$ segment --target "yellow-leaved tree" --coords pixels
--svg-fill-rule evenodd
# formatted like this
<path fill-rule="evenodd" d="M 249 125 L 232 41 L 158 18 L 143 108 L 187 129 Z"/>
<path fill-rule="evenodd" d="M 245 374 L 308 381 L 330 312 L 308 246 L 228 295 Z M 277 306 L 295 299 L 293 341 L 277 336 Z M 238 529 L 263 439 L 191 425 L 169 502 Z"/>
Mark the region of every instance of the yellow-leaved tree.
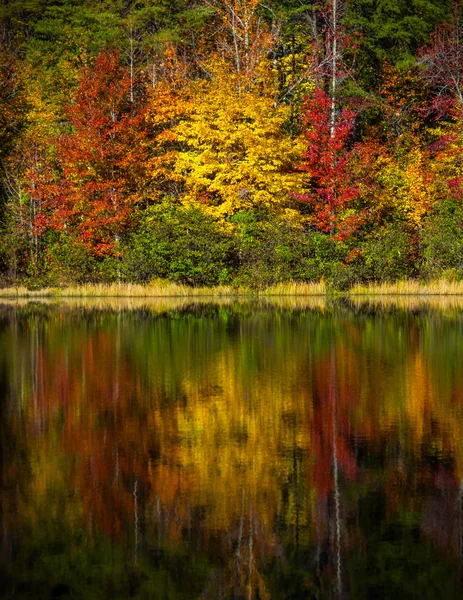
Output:
<path fill-rule="evenodd" d="M 202 76 L 189 83 L 190 111 L 174 130 L 183 147 L 177 156 L 176 169 L 183 179 L 183 203 L 202 206 L 203 211 L 222 221 L 243 209 L 263 208 L 269 211 L 296 215 L 296 201 L 291 198 L 291 192 L 299 189 L 302 175 L 294 167 L 302 153 L 301 141 L 290 136 L 290 106 L 278 102 L 279 85 L 278 71 L 268 58 L 271 47 L 275 44 L 276 34 L 260 16 L 260 0 L 226 0 L 222 2 L 210 1 L 217 17 L 216 52 L 198 63 Z"/>
<path fill-rule="evenodd" d="M 192 113 L 176 127 L 176 134 L 185 147 L 177 156 L 176 170 L 184 177 L 185 192 L 183 202 L 202 205 L 205 211 L 220 219 L 228 217 L 242 209 L 261 208 L 281 213 L 296 214 L 295 201 L 291 199 L 291 192 L 299 188 L 302 175 L 294 167 L 302 153 L 302 139 L 293 139 L 285 129 L 289 111 L 288 105 L 276 104 L 276 87 L 271 66 L 268 61 L 262 60 L 256 69 L 252 80 L 236 72 L 230 72 L 229 64 L 218 56 L 204 65 L 209 77 L 191 83 Z"/>
<path fill-rule="evenodd" d="M 430 153 L 417 145 L 412 148 L 401 149 L 393 155 L 382 158 L 379 173 L 379 180 L 381 187 L 381 196 L 379 202 L 384 213 L 393 214 L 403 222 L 407 223 L 414 228 L 420 228 L 435 202 L 436 194 L 435 178 L 430 159 Z"/>
<path fill-rule="evenodd" d="M 188 65 L 178 54 L 174 46 L 169 46 L 160 57 L 151 70 L 151 86 L 147 91 L 147 101 L 146 120 L 149 131 L 147 145 L 150 156 L 147 166 L 147 171 L 150 179 L 151 197 L 157 201 L 166 196 L 178 197 L 182 188 L 182 178 L 175 168 L 176 159 L 180 147 L 180 143 L 175 128 L 178 123 L 189 114 L 190 104 L 188 97 L 187 75 Z"/>
<path fill-rule="evenodd" d="M 40 242 L 35 225 L 36 219 L 41 210 L 42 200 L 41 195 L 35 192 L 38 182 L 50 180 L 49 160 L 54 152 L 55 142 L 60 129 L 65 121 L 62 104 L 72 84 L 75 73 L 68 64 L 62 61 L 62 74 L 63 86 L 56 92 L 57 86 L 52 84 L 53 73 L 45 69 L 37 71 L 33 64 L 26 60 L 17 74 L 18 90 L 21 90 L 21 126 L 4 167 L 4 178 L 6 190 L 6 201 L 4 209 L 5 231 L 3 235 L 3 244 L 7 250 L 7 260 L 9 275 L 14 281 L 19 270 L 27 268 L 32 277 L 35 277 L 40 257 Z"/>

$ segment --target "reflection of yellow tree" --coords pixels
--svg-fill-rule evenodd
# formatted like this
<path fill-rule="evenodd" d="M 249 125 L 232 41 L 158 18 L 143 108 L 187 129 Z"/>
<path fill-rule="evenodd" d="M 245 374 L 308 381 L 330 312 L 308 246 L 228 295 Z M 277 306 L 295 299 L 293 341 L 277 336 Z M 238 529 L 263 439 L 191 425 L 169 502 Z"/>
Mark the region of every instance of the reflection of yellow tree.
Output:
<path fill-rule="evenodd" d="M 184 373 L 183 388 L 187 401 L 175 410 L 177 453 L 171 454 L 166 447 L 162 453 L 173 460 L 169 467 L 161 466 L 163 478 L 178 480 L 175 486 L 176 497 L 187 495 L 191 506 L 204 507 L 204 530 L 213 534 L 228 532 L 229 543 L 224 546 L 224 556 L 229 557 L 220 576 L 212 578 L 203 598 L 217 598 L 225 590 L 249 594 L 254 593 L 263 598 L 269 597 L 261 569 L 262 561 L 278 554 L 280 542 L 273 532 L 277 514 L 283 513 L 287 526 L 298 526 L 302 531 L 312 530 L 311 517 L 313 510 L 311 497 L 296 499 L 292 488 L 286 507 L 282 505 L 281 490 L 294 468 L 294 451 L 308 453 L 311 445 L 302 425 L 305 416 L 310 412 L 311 399 L 309 390 L 301 391 L 297 384 L 303 374 L 304 366 L 289 359 L 269 377 L 265 371 L 246 374 L 248 364 L 237 353 L 235 347 L 229 346 L 211 358 L 201 374 Z M 150 473 L 152 489 L 157 488 L 162 502 L 173 503 L 174 499 L 167 496 L 173 489 L 162 489 L 158 486 L 160 471 L 155 466 Z M 184 486 L 178 483 L 181 472 Z"/>
<path fill-rule="evenodd" d="M 270 378 L 265 375 L 247 378 L 240 375 L 240 366 L 234 349 L 230 348 L 216 357 L 211 363 L 203 381 L 185 380 L 185 386 L 188 402 L 178 413 L 178 423 L 181 442 L 179 459 L 186 472 L 194 471 L 196 476 L 196 490 L 191 490 L 201 504 L 214 507 L 210 517 L 213 528 L 225 527 L 231 515 L 239 516 L 242 493 L 259 507 L 259 512 L 267 527 L 272 528 L 275 504 L 282 484 L 288 478 L 291 468 L 291 458 L 294 447 L 309 451 L 309 442 L 298 422 L 310 404 L 310 392 L 288 389 L 287 381 L 298 381 L 299 364 L 286 362 L 287 371 L 277 370 Z"/>

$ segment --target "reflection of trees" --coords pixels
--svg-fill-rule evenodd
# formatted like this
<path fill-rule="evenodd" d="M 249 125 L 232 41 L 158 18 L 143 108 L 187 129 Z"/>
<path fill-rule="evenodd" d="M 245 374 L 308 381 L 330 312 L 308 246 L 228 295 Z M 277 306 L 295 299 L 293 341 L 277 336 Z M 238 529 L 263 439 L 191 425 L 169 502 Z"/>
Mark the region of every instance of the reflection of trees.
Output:
<path fill-rule="evenodd" d="M 385 535 L 376 525 L 394 520 L 402 536 L 408 527 L 443 551 L 452 546 L 456 557 L 461 553 L 461 481 L 463 462 L 461 451 L 463 375 L 454 365 L 463 355 L 463 344 L 450 317 L 392 314 L 387 319 L 356 314 L 347 311 L 322 314 L 242 310 L 210 308 L 152 318 L 146 313 L 62 313 L 51 309 L 19 315 L 3 329 L 1 342 L 12 350 L 4 359 L 7 372 L 17 373 L 9 380 L 8 434 L 18 441 L 27 430 L 27 452 L 31 467 L 29 487 L 38 508 L 48 499 L 50 512 L 58 489 L 72 491 L 72 503 L 61 497 L 68 524 L 83 519 L 89 536 L 100 534 L 128 545 L 134 561 L 175 548 L 209 557 L 202 598 L 279 598 L 275 572 L 305 592 L 331 596 L 354 590 L 357 583 L 350 567 L 373 539 L 381 554 Z M 23 519 L 34 518 L 24 499 Z M 14 474 L 14 455 L 7 455 L 7 461 Z M 435 555 L 423 553 L 423 565 Z"/>

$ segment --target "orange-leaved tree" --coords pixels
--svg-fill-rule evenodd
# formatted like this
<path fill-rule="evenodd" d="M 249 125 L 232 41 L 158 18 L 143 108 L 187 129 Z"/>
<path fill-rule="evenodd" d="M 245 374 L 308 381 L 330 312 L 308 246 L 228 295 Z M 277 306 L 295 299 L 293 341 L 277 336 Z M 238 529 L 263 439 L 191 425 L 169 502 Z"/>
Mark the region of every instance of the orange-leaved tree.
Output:
<path fill-rule="evenodd" d="M 129 224 L 134 208 L 141 200 L 144 182 L 146 155 L 144 141 L 146 134 L 143 109 L 130 99 L 131 81 L 129 71 L 121 65 L 116 51 L 105 51 L 97 57 L 94 65 L 83 69 L 80 76 L 78 89 L 72 101 L 66 108 L 69 130 L 57 137 L 55 144 L 55 160 L 47 177 L 35 182 L 31 193 L 42 197 L 42 210 L 36 221 L 37 230 L 41 233 L 49 229 L 61 232 L 72 239 L 85 244 L 95 256 L 112 255 L 116 250 L 119 238 Z"/>
<path fill-rule="evenodd" d="M 146 123 L 149 130 L 149 156 L 147 164 L 147 177 L 149 182 L 151 199 L 155 201 L 167 196 L 178 198 L 183 188 L 183 179 L 181 174 L 175 169 L 175 165 L 181 144 L 175 129 L 181 120 L 187 117 L 191 108 L 188 90 L 188 63 L 180 57 L 174 45 L 167 47 L 150 69 L 151 85 L 147 93 Z"/>

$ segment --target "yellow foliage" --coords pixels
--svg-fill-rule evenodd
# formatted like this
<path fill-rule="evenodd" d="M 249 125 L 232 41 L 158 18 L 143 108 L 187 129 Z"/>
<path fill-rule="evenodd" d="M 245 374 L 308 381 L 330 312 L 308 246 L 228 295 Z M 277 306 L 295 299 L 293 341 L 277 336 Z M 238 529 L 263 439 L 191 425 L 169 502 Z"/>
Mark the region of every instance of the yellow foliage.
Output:
<path fill-rule="evenodd" d="M 417 227 L 421 225 L 429 210 L 433 205 L 435 201 L 434 176 L 428 154 L 417 146 L 400 156 L 392 156 L 381 159 L 379 180 L 382 186 L 380 202 L 383 208 L 394 213 L 400 218 Z"/>
<path fill-rule="evenodd" d="M 178 138 L 173 129 L 179 121 L 188 114 L 190 105 L 186 91 L 186 67 L 178 57 L 174 48 L 168 48 L 165 52 L 156 74 L 156 82 L 149 91 L 147 104 L 146 121 L 150 132 L 148 144 L 151 157 L 146 167 L 152 188 L 152 199 L 157 199 L 166 194 L 178 196 L 182 178 L 175 170 L 175 164 L 178 151 Z"/>
<path fill-rule="evenodd" d="M 217 218 L 225 218 L 240 210 L 260 207 L 280 212 L 290 209 L 294 203 L 290 197 L 290 192 L 300 189 L 301 175 L 293 167 L 303 151 L 302 139 L 292 139 L 283 129 L 288 116 L 289 107 L 275 104 L 276 89 L 269 64 L 260 64 L 258 77 L 252 83 L 235 73 L 230 73 L 225 62 L 216 59 L 205 66 L 211 76 L 206 80 L 196 81 L 191 84 L 192 110 L 189 118 L 179 123 L 175 131 L 184 146 L 177 159 L 176 170 L 184 176 L 185 184 L 184 202 L 204 205 L 205 211 Z"/>
<path fill-rule="evenodd" d="M 60 75 L 63 81 L 63 86 L 57 86 L 54 77 L 54 73 L 43 69 L 38 77 L 33 65 L 26 64 L 21 75 L 24 88 L 27 107 L 26 121 L 27 125 L 25 135 L 37 144 L 43 143 L 48 144 L 50 140 L 57 132 L 60 121 L 64 121 L 63 106 L 69 102 L 69 92 L 73 85 L 77 84 L 79 72 L 63 59 L 61 63 Z"/>
<path fill-rule="evenodd" d="M 463 177 L 463 164 L 462 155 L 463 137 L 461 133 L 462 129 L 463 119 L 459 118 L 452 123 L 444 123 L 434 130 L 434 133 L 441 143 L 439 148 L 434 157 L 433 164 L 436 176 L 440 183 L 440 187 L 443 191 L 448 189 L 448 182 L 454 180 L 461 180 Z"/>

